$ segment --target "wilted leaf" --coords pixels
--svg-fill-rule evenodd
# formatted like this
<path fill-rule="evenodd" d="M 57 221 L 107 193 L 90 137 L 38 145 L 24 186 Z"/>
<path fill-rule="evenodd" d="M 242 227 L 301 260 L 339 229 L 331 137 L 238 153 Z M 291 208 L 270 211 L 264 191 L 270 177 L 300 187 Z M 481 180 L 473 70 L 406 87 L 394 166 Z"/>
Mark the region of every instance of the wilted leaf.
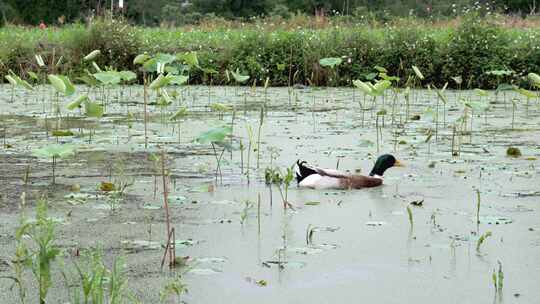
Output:
<path fill-rule="evenodd" d="M 424 79 L 424 75 L 421 72 L 418 67 L 413 65 L 412 68 L 417 77 L 422 80 Z"/>
<path fill-rule="evenodd" d="M 94 59 L 99 55 L 101 54 L 101 51 L 99 50 L 94 50 L 84 57 L 84 61 L 89 61 Z"/>

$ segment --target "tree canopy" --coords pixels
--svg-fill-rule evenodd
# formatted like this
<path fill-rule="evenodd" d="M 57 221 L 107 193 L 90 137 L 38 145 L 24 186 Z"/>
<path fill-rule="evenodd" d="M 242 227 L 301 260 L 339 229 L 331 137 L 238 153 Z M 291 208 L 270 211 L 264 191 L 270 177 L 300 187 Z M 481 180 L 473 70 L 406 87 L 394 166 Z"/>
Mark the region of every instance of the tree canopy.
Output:
<path fill-rule="evenodd" d="M 296 13 L 312 14 L 323 12 L 330 14 L 350 15 L 355 14 L 372 14 L 376 16 L 403 16 L 412 15 L 421 17 L 434 16 L 451 16 L 459 14 L 459 10 L 477 5 L 488 5 L 493 9 L 506 13 L 516 13 L 524 15 L 538 12 L 534 1 L 522 0 L 498 0 L 490 1 L 456 0 L 451 2 L 442 0 L 124 0 L 125 7 L 121 12 L 136 24 L 155 25 L 163 21 L 173 21 L 177 23 L 191 23 L 203 16 L 208 14 L 226 18 L 245 18 L 275 14 Z M 0 0 L 0 24 L 7 22 L 26 24 L 38 24 L 42 21 L 48 24 L 53 24 L 81 20 L 89 16 L 102 14 L 111 9 L 111 1 L 114 9 L 118 12 L 118 0 L 4 0 Z"/>

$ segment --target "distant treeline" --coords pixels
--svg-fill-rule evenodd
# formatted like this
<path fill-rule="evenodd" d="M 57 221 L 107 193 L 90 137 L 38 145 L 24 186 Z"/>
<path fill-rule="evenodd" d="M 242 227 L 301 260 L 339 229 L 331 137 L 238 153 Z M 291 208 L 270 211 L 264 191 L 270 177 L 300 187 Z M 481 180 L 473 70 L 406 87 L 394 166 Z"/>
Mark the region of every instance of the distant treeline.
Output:
<path fill-rule="evenodd" d="M 280 16 L 286 18 L 294 14 L 319 15 L 343 15 L 382 20 L 394 17 L 413 16 L 425 18 L 436 18 L 453 17 L 463 14 L 472 9 L 482 9 L 487 13 L 494 11 L 501 13 L 517 14 L 524 16 L 538 13 L 537 1 L 523 0 L 456 0 L 452 1 L 440 0 L 123 0 L 124 8 L 118 8 L 119 0 L 0 0 L 0 25 L 10 23 L 36 25 L 43 21 L 47 24 L 58 24 L 74 22 L 106 14 L 112 7 L 114 12 L 126 16 L 132 23 L 151 26 L 167 23 L 177 25 L 191 24 L 196 23 L 203 18 L 218 17 L 229 19 L 246 19 L 256 16 Z"/>

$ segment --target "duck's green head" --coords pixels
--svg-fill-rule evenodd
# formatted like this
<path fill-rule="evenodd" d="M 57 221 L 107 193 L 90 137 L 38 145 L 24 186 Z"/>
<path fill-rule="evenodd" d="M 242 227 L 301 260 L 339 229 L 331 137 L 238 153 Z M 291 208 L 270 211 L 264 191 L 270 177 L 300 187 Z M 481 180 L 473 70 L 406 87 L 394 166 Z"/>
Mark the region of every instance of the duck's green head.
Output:
<path fill-rule="evenodd" d="M 390 154 L 386 154 L 379 156 L 379 157 L 369 175 L 372 176 L 383 176 L 384 172 L 388 169 L 392 167 L 403 167 L 404 165 L 392 155 Z"/>

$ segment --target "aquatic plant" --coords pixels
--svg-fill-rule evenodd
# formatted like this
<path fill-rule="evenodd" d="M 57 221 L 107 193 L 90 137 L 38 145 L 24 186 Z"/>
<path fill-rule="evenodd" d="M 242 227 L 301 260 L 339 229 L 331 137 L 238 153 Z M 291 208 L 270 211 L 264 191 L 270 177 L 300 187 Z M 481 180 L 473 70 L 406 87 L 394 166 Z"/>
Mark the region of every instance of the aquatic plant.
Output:
<path fill-rule="evenodd" d="M 215 175 L 216 183 L 217 181 L 218 173 L 222 183 L 221 162 L 223 155 L 226 150 L 232 150 L 232 146 L 224 140 L 231 135 L 232 129 L 228 126 L 213 128 L 207 131 L 200 134 L 195 140 L 197 142 L 203 144 L 211 144 L 213 152 L 217 162 L 216 166 Z M 223 148 L 219 155 L 216 149 L 216 146 Z"/>
<path fill-rule="evenodd" d="M 34 156 L 42 158 L 52 159 L 52 184 L 55 185 L 55 174 L 56 164 L 58 159 L 65 158 L 74 155 L 76 151 L 76 147 L 74 146 L 65 144 L 61 145 L 57 144 L 49 145 L 34 150 L 33 153 Z"/>
<path fill-rule="evenodd" d="M 48 208 L 47 203 L 43 198 L 38 202 L 35 222 L 23 221 L 21 226 L 17 230 L 16 237 L 20 242 L 23 237 L 30 238 L 32 246 L 22 247 L 23 254 L 20 261 L 26 268 L 31 270 L 37 282 L 38 288 L 38 296 L 40 304 L 45 304 L 48 292 L 53 283 L 51 269 L 53 262 L 60 253 L 60 248 L 55 243 L 56 239 L 55 228 L 55 222 L 48 217 Z"/>
<path fill-rule="evenodd" d="M 475 189 L 477 196 L 477 200 L 476 217 L 476 221 L 477 225 L 480 224 L 480 214 L 479 216 L 480 211 L 481 199 L 481 194 L 479 189 Z"/>
<path fill-rule="evenodd" d="M 176 112 L 169 117 L 170 122 L 171 121 L 175 121 L 177 123 L 178 131 L 178 143 L 181 143 L 181 127 L 182 119 L 186 117 L 189 113 L 187 107 L 183 106 L 181 106 Z"/>
<path fill-rule="evenodd" d="M 265 110 L 264 112 L 264 107 L 261 107 L 259 119 L 259 123 L 257 137 L 257 169 L 261 168 L 260 167 L 260 154 L 261 150 L 260 146 L 261 142 L 261 134 L 262 128 L 264 121 L 264 116 Z"/>
<path fill-rule="evenodd" d="M 342 63 L 342 59 L 338 57 L 330 57 L 328 58 L 323 58 L 319 60 L 319 64 L 320 66 L 329 68 L 333 73 L 334 74 L 333 76 L 335 77 L 331 77 L 331 81 L 334 85 L 338 85 L 339 83 L 338 66 Z"/>
<path fill-rule="evenodd" d="M 165 302 L 169 299 L 174 296 L 177 298 L 177 302 L 181 304 L 181 296 L 188 292 L 187 284 L 183 282 L 181 275 L 177 275 L 175 278 L 168 283 L 160 290 L 159 295 L 160 302 Z"/>
<path fill-rule="evenodd" d="M 11 92 L 10 103 L 14 103 L 14 93 L 15 87 L 19 86 L 29 91 L 33 91 L 33 87 L 26 81 L 22 79 L 12 71 L 10 70 L 9 69 L 9 74 L 4 76 L 7 79 L 11 86 Z"/>
<path fill-rule="evenodd" d="M 499 260 L 497 261 L 498 265 L 498 270 L 494 268 L 492 275 L 492 280 L 495 291 L 495 294 L 501 294 L 502 292 L 504 281 L 504 275 L 502 267 L 502 264 Z"/>
<path fill-rule="evenodd" d="M 522 154 L 519 148 L 515 147 L 508 147 L 506 151 L 506 156 L 511 157 L 515 157 L 513 158 L 520 157 Z"/>
<path fill-rule="evenodd" d="M 56 74 L 49 74 L 47 77 L 50 83 L 55 90 L 55 98 L 54 102 L 55 110 L 55 114 L 57 119 L 56 122 L 56 130 L 60 129 L 59 128 L 61 116 L 60 103 L 60 94 L 66 97 L 70 96 L 74 94 L 76 89 L 67 76 Z"/>
<path fill-rule="evenodd" d="M 278 186 L 282 200 L 284 209 L 284 211 L 286 211 L 288 207 L 292 207 L 292 205 L 288 200 L 288 192 L 290 185 L 294 178 L 294 165 L 295 167 L 294 163 L 291 167 L 287 167 L 285 172 L 286 172 L 282 177 Z M 283 185 L 283 189 L 282 191 L 282 187 Z"/>
<path fill-rule="evenodd" d="M 253 208 L 254 204 L 253 202 L 249 200 L 245 200 L 244 203 L 244 205 L 242 210 L 240 213 L 240 223 L 243 225 L 248 216 L 248 212 Z"/>
<path fill-rule="evenodd" d="M 485 241 L 488 237 L 492 236 L 492 232 L 490 230 L 482 235 L 481 235 L 477 241 L 476 250 L 478 254 L 480 252 L 480 248 L 481 246 Z"/>
<path fill-rule="evenodd" d="M 406 210 L 407 210 L 408 218 L 410 226 L 411 230 L 414 225 L 413 216 L 413 215 L 412 211 L 409 205 L 407 205 Z"/>

